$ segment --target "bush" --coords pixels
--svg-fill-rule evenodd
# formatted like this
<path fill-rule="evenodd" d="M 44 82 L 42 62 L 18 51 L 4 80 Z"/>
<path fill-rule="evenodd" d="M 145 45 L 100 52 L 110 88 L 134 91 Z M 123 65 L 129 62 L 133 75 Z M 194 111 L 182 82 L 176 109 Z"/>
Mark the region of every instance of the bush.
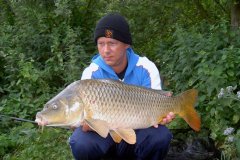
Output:
<path fill-rule="evenodd" d="M 94 45 L 91 38 L 92 30 L 89 30 L 85 24 L 80 24 L 76 25 L 78 19 L 85 18 L 93 16 L 89 14 L 85 17 L 85 9 L 76 11 L 75 10 L 76 5 L 83 2 L 76 1 L 70 5 L 69 1 L 59 1 L 55 3 L 45 3 L 45 1 L 39 1 L 35 5 L 35 3 L 19 1 L 11 4 L 13 5 L 11 6 L 15 13 L 14 25 L 3 23 L 0 30 L 1 35 L 0 42 L 0 54 L 2 65 L 1 64 L 0 80 L 2 83 L 0 90 L 1 102 L 0 101 L 1 110 L 4 114 L 26 118 L 32 118 L 38 110 L 42 109 L 42 105 L 54 94 L 60 90 L 66 85 L 80 78 L 82 69 L 88 64 L 92 54 L 88 54 L 87 52 L 94 52 Z M 96 23 L 94 19 L 88 21 L 88 25 Z"/>
<path fill-rule="evenodd" d="M 1 114 L 33 120 L 38 110 L 42 110 L 44 104 L 66 86 L 76 80 L 80 79 L 82 71 L 89 63 L 95 49 L 92 37 L 92 32 L 96 19 L 98 19 L 98 7 L 103 3 L 97 4 L 92 1 L 69 1 L 71 0 L 47 1 L 38 0 L 34 1 L 0 1 L 1 15 L 0 26 L 0 84 L 0 110 Z M 1 143 L 0 150 L 0 157 L 16 159 L 27 159 L 31 158 L 44 159 L 44 155 L 50 156 L 50 159 L 55 159 L 53 156 L 68 160 L 69 154 L 64 154 L 65 152 L 70 153 L 70 150 L 67 144 L 59 144 L 55 138 L 64 139 L 64 143 L 66 143 L 69 134 L 53 130 L 48 130 L 41 135 L 33 126 L 20 125 L 12 121 L 4 119 L 0 117 L 1 124 L 0 129 L 0 139 Z"/>
<path fill-rule="evenodd" d="M 231 148 L 231 152 L 226 153 L 232 158 L 236 157 L 236 151 L 234 148 L 238 144 L 239 146 L 239 112 L 240 114 L 239 101 L 232 99 L 226 99 L 222 100 L 218 99 L 218 93 L 220 92 L 220 88 L 224 88 L 228 86 L 238 86 L 234 92 L 235 93 L 240 90 L 239 86 L 240 82 L 240 41 L 239 30 L 232 31 L 224 21 L 218 25 L 209 25 L 203 22 L 202 25 L 196 26 L 189 29 L 184 29 L 180 26 L 176 26 L 176 30 L 173 34 L 172 38 L 166 43 L 161 43 L 159 53 L 156 57 L 158 64 L 160 67 L 160 72 L 164 75 L 166 80 L 165 82 L 170 84 L 166 89 L 171 89 L 177 93 L 190 88 L 197 88 L 199 91 L 199 98 L 196 110 L 197 109 L 201 115 L 202 121 L 202 128 L 206 128 L 210 130 L 210 137 L 214 139 L 217 147 L 222 148 L 222 146 L 225 142 L 225 137 L 223 133 L 225 129 L 231 127 L 235 128 L 236 141 L 232 142 L 234 143 Z"/>
<path fill-rule="evenodd" d="M 46 128 L 42 131 L 38 129 L 32 124 L 28 123 L 24 123 L 12 128 L 10 132 L 5 134 L 1 134 L 0 137 L 1 144 L 0 145 L 0 158 L 4 160 L 9 159 L 14 159 L 23 160 L 30 159 L 28 160 L 41 159 L 46 159 L 47 156 L 50 159 L 60 159 L 64 160 L 69 159 L 73 159 L 68 141 L 68 137 L 70 136 L 71 132 L 64 129 Z"/>

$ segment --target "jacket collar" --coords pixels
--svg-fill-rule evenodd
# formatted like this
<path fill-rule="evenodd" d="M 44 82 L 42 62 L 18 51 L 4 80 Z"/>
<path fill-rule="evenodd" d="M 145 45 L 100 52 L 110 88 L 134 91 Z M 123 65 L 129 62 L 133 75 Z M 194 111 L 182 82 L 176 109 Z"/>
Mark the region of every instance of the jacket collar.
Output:
<path fill-rule="evenodd" d="M 135 54 L 132 48 L 128 48 L 127 51 L 128 67 L 125 74 L 125 77 L 129 75 L 136 65 L 138 61 L 139 57 L 137 54 Z M 110 74 L 115 75 L 116 77 L 116 75 L 113 69 L 108 65 L 107 65 L 100 55 L 99 53 L 92 58 L 92 62 L 96 64 L 102 69 L 109 73 Z"/>

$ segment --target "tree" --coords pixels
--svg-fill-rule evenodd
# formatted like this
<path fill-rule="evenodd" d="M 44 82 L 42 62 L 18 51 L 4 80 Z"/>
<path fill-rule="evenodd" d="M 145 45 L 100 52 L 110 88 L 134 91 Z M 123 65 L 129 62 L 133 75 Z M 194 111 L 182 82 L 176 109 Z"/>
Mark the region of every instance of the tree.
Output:
<path fill-rule="evenodd" d="M 236 29 L 236 28 L 240 27 L 240 1 L 238 0 L 236 1 L 234 1 L 231 8 L 231 26 Z"/>

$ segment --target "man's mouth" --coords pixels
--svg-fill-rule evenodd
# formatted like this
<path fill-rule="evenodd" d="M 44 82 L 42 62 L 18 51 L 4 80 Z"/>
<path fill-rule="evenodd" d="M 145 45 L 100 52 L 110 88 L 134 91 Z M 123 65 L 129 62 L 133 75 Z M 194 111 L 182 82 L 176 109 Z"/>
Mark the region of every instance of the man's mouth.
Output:
<path fill-rule="evenodd" d="M 111 60 L 111 57 L 104 57 L 104 60 L 109 61 Z"/>

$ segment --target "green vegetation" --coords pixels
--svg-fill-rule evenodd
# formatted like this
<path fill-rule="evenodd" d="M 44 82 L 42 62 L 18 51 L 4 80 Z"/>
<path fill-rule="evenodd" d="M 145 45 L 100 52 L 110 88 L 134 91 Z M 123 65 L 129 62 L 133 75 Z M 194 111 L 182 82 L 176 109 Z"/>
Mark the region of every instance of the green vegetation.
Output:
<path fill-rule="evenodd" d="M 210 137 L 215 140 L 216 146 L 219 148 L 224 148 L 227 155 L 232 155 L 234 158 L 239 150 L 236 146 L 240 141 L 240 132 L 239 128 L 240 110 L 239 106 L 240 102 L 240 98 L 237 94 L 237 90 L 239 93 L 240 76 L 240 72 L 238 68 L 240 67 L 240 41 L 239 32 L 228 30 L 224 22 L 214 26 L 205 24 L 196 26 L 186 30 L 178 26 L 171 39 L 170 45 L 162 43 L 159 54 L 157 57 L 162 74 L 166 76 L 169 84 L 169 87 L 176 92 L 185 90 L 187 88 L 197 88 L 199 91 L 199 98 L 197 108 L 200 111 L 202 120 L 202 127 L 208 129 Z M 230 127 L 236 128 L 233 133 L 234 141 L 230 142 L 226 140 L 228 136 L 223 134 L 225 130 Z M 226 91 L 222 93 L 222 97 L 217 96 L 224 87 L 232 88 L 231 91 Z M 172 124 L 177 126 L 177 121 Z M 166 53 L 164 55 L 160 53 Z"/>
<path fill-rule="evenodd" d="M 16 1 L 0 0 L 0 114 L 34 120 L 36 112 L 42 109 L 44 103 L 64 88 L 67 84 L 79 79 L 83 70 L 89 63 L 96 50 L 93 40 L 93 31 L 97 20 L 107 12 L 119 12 L 127 18 L 130 24 L 133 37 L 133 47 L 136 52 L 145 55 L 156 63 L 165 81 L 165 90 L 171 90 L 176 94 L 186 89 L 195 88 L 199 89 L 199 100 L 196 108 L 201 115 L 203 131 L 199 133 L 214 140 L 216 147 L 222 151 L 221 159 L 238 159 L 240 155 L 240 99 L 239 95 L 240 87 L 240 21 L 237 27 L 233 17 L 240 17 L 238 8 L 240 4 L 233 0 L 218 0 L 212 1 L 208 0 L 182 1 L 174 0 L 164 1 L 138 0 L 118 0 L 114 1 L 108 0 L 22 0 Z M 54 128 L 44 128 L 43 132 L 35 125 L 24 122 L 16 122 L 11 119 L 0 117 L 0 159 L 44 159 L 48 157 L 52 159 L 73 159 L 67 141 L 72 132 L 67 130 Z M 177 119 L 168 126 L 174 128 L 185 128 L 189 126 Z M 187 136 L 194 133 L 187 133 L 180 136 Z"/>

